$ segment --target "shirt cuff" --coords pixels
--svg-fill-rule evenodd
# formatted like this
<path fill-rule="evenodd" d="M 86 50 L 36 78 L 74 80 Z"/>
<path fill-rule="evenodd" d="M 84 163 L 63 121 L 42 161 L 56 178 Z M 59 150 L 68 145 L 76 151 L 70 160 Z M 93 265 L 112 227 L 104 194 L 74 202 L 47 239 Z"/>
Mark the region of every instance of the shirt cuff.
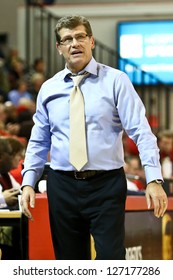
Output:
<path fill-rule="evenodd" d="M 23 179 L 21 188 L 23 188 L 25 186 L 30 186 L 34 188 L 37 182 L 37 177 L 36 172 L 32 170 L 30 170 L 26 171 L 23 175 Z"/>
<path fill-rule="evenodd" d="M 157 167 L 147 166 L 144 167 L 145 172 L 146 182 L 147 184 L 155 180 L 160 180 L 164 181 L 162 176 L 161 169 Z"/>

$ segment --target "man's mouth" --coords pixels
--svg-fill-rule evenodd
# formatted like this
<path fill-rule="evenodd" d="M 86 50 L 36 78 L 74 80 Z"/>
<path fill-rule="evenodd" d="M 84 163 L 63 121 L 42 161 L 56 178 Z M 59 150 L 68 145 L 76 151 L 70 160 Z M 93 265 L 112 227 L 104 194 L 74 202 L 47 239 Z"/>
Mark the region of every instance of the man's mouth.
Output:
<path fill-rule="evenodd" d="M 83 52 L 79 51 L 75 50 L 77 51 L 72 51 L 71 53 L 73 56 L 83 54 L 81 53 Z"/>

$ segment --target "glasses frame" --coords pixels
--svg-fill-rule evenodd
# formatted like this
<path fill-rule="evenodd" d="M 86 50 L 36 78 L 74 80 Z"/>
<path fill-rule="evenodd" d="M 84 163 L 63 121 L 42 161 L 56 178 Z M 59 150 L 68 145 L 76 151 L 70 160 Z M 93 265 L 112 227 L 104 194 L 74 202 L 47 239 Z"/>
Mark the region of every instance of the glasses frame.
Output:
<path fill-rule="evenodd" d="M 68 36 L 60 40 L 60 45 L 67 46 L 72 45 L 73 43 L 74 38 L 78 43 L 83 43 L 86 39 L 87 37 L 91 37 L 86 33 L 79 33 L 72 37 L 73 36 Z"/>

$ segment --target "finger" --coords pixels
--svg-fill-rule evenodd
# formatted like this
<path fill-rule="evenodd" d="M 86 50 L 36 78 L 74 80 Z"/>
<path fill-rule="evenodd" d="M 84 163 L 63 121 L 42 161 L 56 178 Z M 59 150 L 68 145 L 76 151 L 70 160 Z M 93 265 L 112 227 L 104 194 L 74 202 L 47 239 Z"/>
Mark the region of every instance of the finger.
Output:
<path fill-rule="evenodd" d="M 12 200 L 17 203 L 18 202 L 18 198 L 15 196 L 11 198 L 13 199 Z"/>
<path fill-rule="evenodd" d="M 21 199 L 21 202 L 20 203 L 23 214 L 28 218 L 32 220 L 33 220 L 33 217 L 31 213 L 28 208 L 28 201 L 25 199 Z"/>
<path fill-rule="evenodd" d="M 14 190 L 13 193 L 15 195 L 17 195 L 21 192 L 18 190 Z"/>
<path fill-rule="evenodd" d="M 162 216 L 163 210 L 163 204 L 164 203 L 160 202 L 160 206 L 158 207 L 158 211 L 157 216 L 158 218 Z"/>
<path fill-rule="evenodd" d="M 168 205 L 168 200 L 166 199 L 165 198 L 162 202 L 162 207 L 160 215 L 162 218 L 167 209 Z"/>
<path fill-rule="evenodd" d="M 11 189 L 9 189 L 7 190 L 11 193 L 13 193 L 17 190 L 14 190 L 12 187 Z"/>
<path fill-rule="evenodd" d="M 33 221 L 34 220 L 32 215 L 30 211 L 28 210 L 30 209 L 22 209 L 22 213 L 29 219 Z"/>
<path fill-rule="evenodd" d="M 160 216 L 160 204 L 158 199 L 153 199 L 154 213 L 154 214 L 158 219 Z"/>
<path fill-rule="evenodd" d="M 168 204 L 167 199 L 160 199 L 162 200 L 158 200 L 155 205 L 156 205 L 155 210 L 155 216 L 159 218 L 159 217 L 163 217 L 164 214 L 167 208 L 167 202 Z"/>
<path fill-rule="evenodd" d="M 32 214 L 31 215 L 30 211 L 25 212 L 27 211 L 23 211 L 23 213 L 29 220 L 33 221 L 34 220 Z"/>
<path fill-rule="evenodd" d="M 148 194 L 147 192 L 146 195 L 146 200 L 148 209 L 152 208 L 151 207 L 151 199 L 149 195 Z"/>
<path fill-rule="evenodd" d="M 30 207 L 33 208 L 35 207 L 35 197 L 33 195 L 30 200 Z"/>

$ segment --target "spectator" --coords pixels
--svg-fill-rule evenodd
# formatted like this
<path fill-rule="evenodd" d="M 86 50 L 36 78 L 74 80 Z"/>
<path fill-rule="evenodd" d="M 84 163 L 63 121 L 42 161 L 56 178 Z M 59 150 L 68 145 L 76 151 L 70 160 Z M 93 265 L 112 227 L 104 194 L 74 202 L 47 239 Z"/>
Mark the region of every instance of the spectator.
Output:
<path fill-rule="evenodd" d="M 18 87 L 18 83 L 20 79 L 24 79 L 25 75 L 25 64 L 23 60 L 19 58 L 14 58 L 11 62 L 11 66 L 9 70 L 8 69 L 8 74 L 9 86 L 10 90 L 17 89 Z"/>
<path fill-rule="evenodd" d="M 132 182 L 136 187 L 136 191 L 144 191 L 145 189 L 146 184 L 144 171 L 141 165 L 140 161 L 139 156 L 137 156 L 131 155 L 133 156 L 129 156 L 125 157 L 125 164 L 124 168 L 129 186 L 129 187 L 133 185 L 129 183 L 129 182 Z M 135 191 L 135 186 L 134 189 Z"/>
<path fill-rule="evenodd" d="M 20 185 L 10 173 L 10 170 L 17 167 L 18 163 L 21 158 L 21 154 L 23 150 L 23 145 L 16 139 L 0 137 L 0 208 L 7 208 L 11 210 L 19 209 L 18 200 L 18 195 L 20 192 Z M 18 256 L 19 250 L 16 249 L 17 246 L 19 246 L 18 241 L 18 227 L 6 226 L 5 227 L 1 226 L 0 229 L 0 246 L 3 252 L 2 259 L 5 260 L 15 259 L 19 257 Z"/>
<path fill-rule="evenodd" d="M 166 130 L 159 132 L 157 136 L 158 136 L 158 145 L 160 149 L 160 159 L 162 168 L 163 176 L 165 179 L 169 179 L 173 178 L 173 131 L 169 130 Z"/>
<path fill-rule="evenodd" d="M 11 153 L 13 158 L 12 161 L 12 170 L 11 168 L 10 173 L 17 182 L 21 185 L 22 181 L 22 176 L 21 174 L 23 161 L 24 159 L 24 154 L 26 146 L 23 142 L 19 141 L 17 138 L 13 137 L 8 137 L 8 140 L 12 148 L 12 153 Z"/>
<path fill-rule="evenodd" d="M 7 114 L 5 105 L 2 103 L 0 103 L 0 131 L 5 129 L 5 126 L 7 118 Z"/>
<path fill-rule="evenodd" d="M 29 139 L 33 123 L 32 117 L 35 111 L 35 102 L 31 100 L 23 98 L 21 98 L 17 107 L 10 102 L 5 103 L 7 115 L 7 119 L 5 127 L 3 131 L 1 129 L 1 135 L 7 136 L 9 135 L 13 135 L 19 137 L 22 142 L 26 143 Z"/>
<path fill-rule="evenodd" d="M 10 101 L 8 101 L 4 103 L 5 109 L 7 116 L 6 120 L 6 124 L 9 123 L 13 123 L 17 122 L 18 118 L 18 116 L 17 107 Z"/>
<path fill-rule="evenodd" d="M 29 89 L 30 90 L 32 91 L 33 89 L 33 80 L 35 76 L 35 74 L 37 74 L 41 75 L 43 80 L 47 79 L 46 78 L 46 69 L 44 60 L 41 58 L 36 58 L 34 61 L 33 65 L 30 70 L 28 74 L 26 74 L 26 77 L 28 81 Z"/>
<path fill-rule="evenodd" d="M 27 87 L 28 89 L 27 83 L 24 79 L 20 79 L 19 81 L 18 79 L 18 84 L 16 89 L 11 90 L 8 94 L 8 100 L 12 102 L 15 106 L 18 106 L 21 98 L 24 98 L 32 100 L 33 98 L 32 99 L 32 95 L 29 91 L 28 93 Z"/>
<path fill-rule="evenodd" d="M 45 80 L 45 78 L 43 74 L 41 73 L 35 73 L 32 75 L 31 82 L 31 89 L 30 91 L 32 95 L 34 100 L 36 101 L 38 93 L 41 87 L 41 86 Z"/>
<path fill-rule="evenodd" d="M 0 102 L 5 102 L 7 97 L 6 96 L 9 90 L 8 74 L 8 73 L 5 68 L 4 63 L 5 65 L 5 59 L 1 57 L 0 58 Z"/>
<path fill-rule="evenodd" d="M 16 138 L 0 137 L 0 186 L 1 190 L 0 195 L 0 208 L 14 208 L 18 209 L 18 201 L 17 196 L 19 193 L 20 186 L 16 181 L 12 175 L 11 176 L 10 172 L 13 168 L 17 168 L 18 164 L 22 157 L 22 153 L 24 149 L 24 147 Z"/>

